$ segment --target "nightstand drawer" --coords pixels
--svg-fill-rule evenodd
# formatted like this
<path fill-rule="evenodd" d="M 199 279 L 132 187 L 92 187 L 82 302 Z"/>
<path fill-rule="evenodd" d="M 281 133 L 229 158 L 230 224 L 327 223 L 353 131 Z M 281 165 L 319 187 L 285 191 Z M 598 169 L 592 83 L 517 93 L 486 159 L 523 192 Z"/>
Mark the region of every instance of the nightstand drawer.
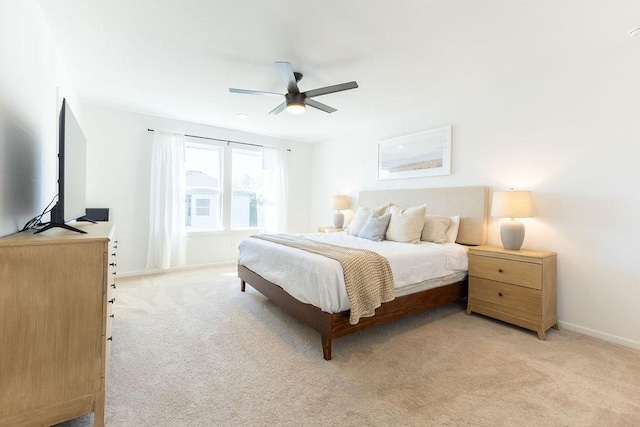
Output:
<path fill-rule="evenodd" d="M 469 276 L 489 279 L 501 282 L 510 283 L 529 288 L 538 289 L 542 289 L 542 267 L 540 264 L 504 259 L 482 256 L 471 254 L 469 264 Z"/>
<path fill-rule="evenodd" d="M 542 304 L 541 292 L 536 290 L 475 277 L 469 277 L 469 300 L 492 309 L 527 319 L 539 321 L 541 316 Z"/>

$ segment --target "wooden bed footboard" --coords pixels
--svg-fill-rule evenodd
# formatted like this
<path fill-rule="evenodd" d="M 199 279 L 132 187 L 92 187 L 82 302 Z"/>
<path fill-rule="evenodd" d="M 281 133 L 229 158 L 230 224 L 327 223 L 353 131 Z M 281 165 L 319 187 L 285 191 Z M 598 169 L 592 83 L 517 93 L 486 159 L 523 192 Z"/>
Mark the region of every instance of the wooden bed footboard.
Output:
<path fill-rule="evenodd" d="M 325 312 L 310 304 L 302 303 L 290 295 L 280 287 L 270 282 L 246 267 L 238 264 L 238 275 L 241 280 L 241 291 L 245 292 L 245 287 L 247 283 L 267 297 L 283 309 L 301 321 L 319 332 L 321 336 L 324 359 L 331 360 L 332 340 L 367 328 L 423 311 L 434 306 L 458 300 L 467 296 L 467 279 L 451 284 L 399 297 L 380 306 L 373 317 L 361 318 L 356 325 L 350 325 L 349 320 L 349 310 L 333 314 Z"/>

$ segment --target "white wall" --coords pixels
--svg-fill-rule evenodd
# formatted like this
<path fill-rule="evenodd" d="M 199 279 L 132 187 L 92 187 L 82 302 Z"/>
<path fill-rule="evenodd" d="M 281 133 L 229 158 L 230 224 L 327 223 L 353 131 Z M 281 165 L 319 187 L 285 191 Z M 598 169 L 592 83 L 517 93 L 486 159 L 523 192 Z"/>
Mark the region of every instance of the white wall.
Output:
<path fill-rule="evenodd" d="M 27 221 L 40 213 L 57 193 L 57 119 L 62 96 L 66 97 L 77 116 L 81 111 L 72 86 L 40 9 L 36 2 L 31 0 L 19 1 L 0 0 L 0 236 L 16 233 Z"/>
<path fill-rule="evenodd" d="M 83 126 L 88 142 L 87 207 L 110 208 L 111 219 L 117 224 L 118 252 L 118 268 L 121 273 L 137 273 L 145 271 L 148 239 L 150 168 L 152 140 L 153 134 L 146 129 L 155 129 L 292 149 L 288 154 L 289 182 L 289 211 L 287 228 L 289 232 L 309 232 L 311 223 L 310 218 L 311 146 L 307 144 L 153 116 L 84 104 L 83 109 Z M 208 233 L 190 233 L 187 238 L 187 265 L 195 265 L 236 261 L 238 241 L 253 233 L 249 231 L 221 231 Z"/>
<path fill-rule="evenodd" d="M 536 217 L 524 220 L 526 227 L 524 247 L 558 252 L 558 298 L 561 326 L 640 348 L 640 264 L 635 246 L 640 239 L 640 198 L 637 186 L 640 178 L 640 125 L 638 102 L 640 91 L 640 44 L 629 44 L 628 49 L 613 51 L 606 57 L 589 58 L 579 62 L 559 64 L 553 69 L 535 69 L 533 63 L 530 74 L 483 76 L 486 80 L 474 79 L 435 89 L 428 113 L 376 124 L 360 133 L 315 145 L 313 153 L 313 226 L 331 224 L 330 195 L 340 193 L 356 196 L 358 190 L 371 189 L 487 185 L 495 190 L 528 189 L 533 191 Z M 453 171 L 450 176 L 388 181 L 376 181 L 377 141 L 449 124 L 453 125 Z M 498 220 L 491 220 L 488 243 L 500 245 Z"/>

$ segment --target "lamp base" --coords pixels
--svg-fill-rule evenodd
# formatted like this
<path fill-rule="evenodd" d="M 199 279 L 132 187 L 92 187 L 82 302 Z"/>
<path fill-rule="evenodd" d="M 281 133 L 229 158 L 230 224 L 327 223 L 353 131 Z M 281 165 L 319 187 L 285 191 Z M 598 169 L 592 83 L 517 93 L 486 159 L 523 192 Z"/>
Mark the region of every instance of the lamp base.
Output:
<path fill-rule="evenodd" d="M 335 228 L 342 228 L 344 223 L 344 214 L 340 212 L 336 212 L 333 216 L 333 224 Z"/>
<path fill-rule="evenodd" d="M 511 250 L 520 250 L 524 240 L 525 232 L 524 224 L 518 221 L 514 220 L 509 220 L 501 224 L 500 231 L 501 238 L 504 249 Z"/>

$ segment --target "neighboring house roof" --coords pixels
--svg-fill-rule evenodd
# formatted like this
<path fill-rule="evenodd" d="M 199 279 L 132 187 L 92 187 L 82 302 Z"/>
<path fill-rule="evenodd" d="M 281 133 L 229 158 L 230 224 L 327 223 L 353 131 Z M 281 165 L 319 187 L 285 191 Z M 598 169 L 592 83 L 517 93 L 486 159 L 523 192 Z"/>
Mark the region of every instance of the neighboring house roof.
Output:
<path fill-rule="evenodd" d="M 199 171 L 186 171 L 186 183 L 187 187 L 210 188 L 219 188 L 218 179 Z"/>

